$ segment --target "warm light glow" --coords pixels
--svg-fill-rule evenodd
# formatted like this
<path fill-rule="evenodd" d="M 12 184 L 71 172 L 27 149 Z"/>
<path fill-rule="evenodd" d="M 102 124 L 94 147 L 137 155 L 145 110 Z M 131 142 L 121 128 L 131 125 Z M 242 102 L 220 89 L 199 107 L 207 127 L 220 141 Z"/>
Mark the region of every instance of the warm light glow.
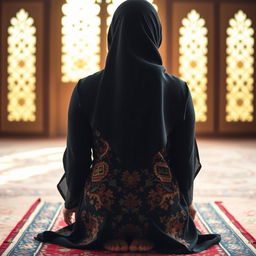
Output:
<path fill-rule="evenodd" d="M 227 65 L 226 70 L 227 75 L 226 82 L 226 88 L 227 92 L 226 97 L 227 102 L 226 107 L 226 122 L 235 122 L 239 121 L 244 122 L 252 122 L 254 109 L 253 102 L 254 98 L 253 91 L 254 80 L 253 76 L 254 70 L 253 66 L 254 62 L 253 54 L 254 52 L 254 37 L 253 39 L 254 30 L 252 27 L 252 22 L 241 9 L 229 21 L 229 27 L 227 28 L 226 51 L 227 55 L 226 62 Z"/>
<path fill-rule="evenodd" d="M 7 117 L 8 121 L 17 121 L 32 122 L 36 120 L 36 103 L 35 105 L 36 95 L 35 91 L 36 87 L 36 58 L 35 54 L 36 52 L 36 29 L 34 25 L 34 19 L 29 16 L 28 12 L 21 8 L 10 21 L 10 25 L 8 28 L 8 60 L 7 58 L 8 66 L 8 93 L 7 95 L 8 99 L 7 110 L 8 114 Z"/>
<path fill-rule="evenodd" d="M 93 73 L 100 69 L 100 25 L 101 21 L 99 16 L 101 0 L 66 0 L 66 3 L 62 7 L 63 16 L 62 19 L 62 64 L 61 68 L 62 72 L 62 82 L 76 82 L 80 79 Z"/>
<path fill-rule="evenodd" d="M 107 11 L 108 15 L 107 20 L 107 33 L 109 28 L 112 18 L 112 17 L 115 11 L 120 4 L 126 0 L 106 0 L 107 6 Z M 158 9 L 157 5 L 153 3 L 155 1 L 151 0 L 146 0 L 149 2 L 156 8 L 157 11 Z"/>
<path fill-rule="evenodd" d="M 205 26 L 205 20 L 201 18 L 198 12 L 193 9 L 188 13 L 187 17 L 182 19 L 182 26 L 179 31 L 180 32 L 179 47 L 179 51 L 180 55 L 179 60 L 179 72 L 182 79 L 186 81 L 191 91 L 192 96 L 196 115 L 196 121 L 204 122 L 207 121 L 207 74 L 208 70 L 207 65 L 207 47 L 208 43 L 207 34 L 207 29 Z"/>

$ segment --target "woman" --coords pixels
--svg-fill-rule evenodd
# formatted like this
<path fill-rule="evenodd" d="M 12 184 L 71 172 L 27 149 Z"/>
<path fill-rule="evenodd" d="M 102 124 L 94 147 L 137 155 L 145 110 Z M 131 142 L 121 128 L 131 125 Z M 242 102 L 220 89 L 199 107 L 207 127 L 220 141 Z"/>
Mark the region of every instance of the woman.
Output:
<path fill-rule="evenodd" d="M 38 234 L 36 239 L 40 241 L 54 243 L 73 248 L 90 249 L 102 248 L 113 251 L 147 251 L 153 249 L 160 252 L 175 253 L 195 253 L 206 249 L 220 241 L 220 234 L 200 234 L 193 221 L 195 211 L 192 204 L 193 194 L 193 182 L 201 167 L 195 137 L 195 116 L 190 92 L 186 83 L 179 78 L 165 72 L 158 49 L 161 44 L 162 36 L 161 26 L 157 12 L 151 4 L 144 0 L 127 0 L 118 7 L 114 14 L 108 34 L 108 52 L 105 69 L 79 80 L 73 91 L 69 107 L 67 144 L 63 159 L 65 173 L 57 187 L 65 200 L 64 216 L 67 226 L 55 232 L 48 231 Z M 71 223 L 71 216 L 75 212 L 75 222 Z M 93 161 L 90 155 L 93 149 Z"/>

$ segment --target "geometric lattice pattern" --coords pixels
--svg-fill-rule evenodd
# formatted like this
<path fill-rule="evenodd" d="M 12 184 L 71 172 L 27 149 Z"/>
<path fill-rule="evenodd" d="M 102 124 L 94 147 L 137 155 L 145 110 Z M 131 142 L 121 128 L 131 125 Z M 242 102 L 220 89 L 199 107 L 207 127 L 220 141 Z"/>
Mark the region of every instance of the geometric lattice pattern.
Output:
<path fill-rule="evenodd" d="M 120 4 L 126 0 L 106 0 L 107 6 L 107 11 L 108 15 L 107 20 L 107 31 L 108 31 L 112 18 L 113 15 L 115 11 Z M 157 5 L 153 3 L 153 0 L 146 0 L 149 2 L 154 6 L 157 11 L 158 9 Z"/>
<path fill-rule="evenodd" d="M 101 0 L 66 0 L 66 3 L 62 7 L 63 16 L 62 19 L 62 58 L 61 60 L 62 82 L 76 82 L 80 79 L 97 71 L 100 69 L 100 27 L 101 21 L 99 16 Z"/>
<path fill-rule="evenodd" d="M 205 20 L 201 18 L 199 14 L 196 10 L 192 9 L 182 21 L 182 25 L 179 30 L 180 35 L 179 42 L 179 73 L 181 78 L 186 81 L 190 89 L 192 95 L 195 111 L 196 121 L 205 122 L 207 121 L 207 74 L 208 70 L 207 65 L 208 62 L 207 57 L 208 48 L 207 47 L 208 43 L 207 34 L 208 30 L 205 26 Z"/>
<path fill-rule="evenodd" d="M 35 75 L 36 71 L 36 37 L 35 35 L 36 29 L 34 25 L 34 21 L 24 9 L 20 9 L 16 14 L 16 16 L 11 18 L 9 27 L 8 28 L 8 70 L 7 68 L 8 76 L 8 88 L 7 121 L 32 122 L 36 120 L 36 106 L 35 102 L 36 98 L 36 79 Z"/>
<path fill-rule="evenodd" d="M 226 82 L 226 122 L 252 122 L 254 109 L 253 103 L 254 99 L 253 91 L 254 89 L 254 81 L 253 77 L 254 69 L 253 67 L 254 63 L 253 52 L 254 54 L 254 39 L 253 37 L 254 31 L 251 26 L 252 22 L 241 9 L 229 21 L 229 27 L 227 28 L 226 49 L 227 56 L 226 61 L 226 71 L 227 75 Z"/>

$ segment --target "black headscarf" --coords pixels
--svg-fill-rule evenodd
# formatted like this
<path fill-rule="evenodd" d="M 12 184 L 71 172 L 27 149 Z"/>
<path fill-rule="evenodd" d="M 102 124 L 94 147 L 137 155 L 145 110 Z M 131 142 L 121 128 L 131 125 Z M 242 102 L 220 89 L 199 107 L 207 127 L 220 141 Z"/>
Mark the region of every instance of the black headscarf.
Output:
<path fill-rule="evenodd" d="M 105 66 L 104 71 L 97 94 L 93 116 L 92 123 L 93 128 L 100 130 L 103 136 L 109 140 L 112 149 L 123 164 L 128 168 L 141 167 L 141 168 L 149 166 L 152 155 L 166 145 L 167 139 L 168 128 L 165 122 L 165 106 L 164 97 L 165 77 L 165 69 L 162 65 L 162 60 L 158 50 L 162 41 L 162 30 L 158 14 L 153 5 L 145 0 L 126 0 L 115 11 L 108 33 L 108 53 Z"/>

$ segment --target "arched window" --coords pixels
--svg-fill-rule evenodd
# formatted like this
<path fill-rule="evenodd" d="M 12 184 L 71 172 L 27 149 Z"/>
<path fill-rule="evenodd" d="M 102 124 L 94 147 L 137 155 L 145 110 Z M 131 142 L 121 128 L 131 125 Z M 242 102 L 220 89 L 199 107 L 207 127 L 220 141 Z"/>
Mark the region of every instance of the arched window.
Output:
<path fill-rule="evenodd" d="M 7 109 L 7 120 L 11 122 L 13 121 L 24 122 L 32 122 L 36 121 L 36 95 L 35 91 L 36 87 L 36 36 L 35 37 L 36 29 L 33 18 L 29 16 L 28 12 L 22 8 L 16 14 L 16 16 L 11 18 L 9 27 L 8 28 L 8 54 L 7 85 L 8 91 L 7 96 L 8 100 Z"/>
<path fill-rule="evenodd" d="M 207 34 L 207 29 L 205 26 L 205 21 L 196 10 L 193 9 L 188 13 L 186 17 L 182 19 L 182 26 L 179 31 L 180 35 L 179 42 L 179 73 L 183 80 L 187 82 L 189 87 L 191 91 L 196 114 L 196 121 L 205 122 L 207 121 L 207 64 L 207 51 L 208 51 L 207 47 L 208 43 Z"/>
<path fill-rule="evenodd" d="M 66 0 L 66 3 L 62 7 L 63 16 L 62 19 L 62 58 L 61 60 L 62 82 L 77 82 L 79 79 L 97 71 L 100 69 L 100 26 L 101 22 L 99 14 L 101 6 L 100 7 L 101 0 Z"/>
<path fill-rule="evenodd" d="M 254 99 L 253 91 L 254 81 L 253 77 L 254 71 L 253 65 L 254 61 L 253 53 L 254 51 L 254 41 L 253 37 L 254 31 L 252 27 L 252 22 L 241 9 L 235 13 L 234 17 L 229 20 L 229 27 L 227 28 L 226 49 L 227 56 L 226 59 L 226 71 L 227 75 L 226 82 L 226 115 L 225 117 L 227 122 L 252 122 L 254 109 L 253 103 Z"/>

